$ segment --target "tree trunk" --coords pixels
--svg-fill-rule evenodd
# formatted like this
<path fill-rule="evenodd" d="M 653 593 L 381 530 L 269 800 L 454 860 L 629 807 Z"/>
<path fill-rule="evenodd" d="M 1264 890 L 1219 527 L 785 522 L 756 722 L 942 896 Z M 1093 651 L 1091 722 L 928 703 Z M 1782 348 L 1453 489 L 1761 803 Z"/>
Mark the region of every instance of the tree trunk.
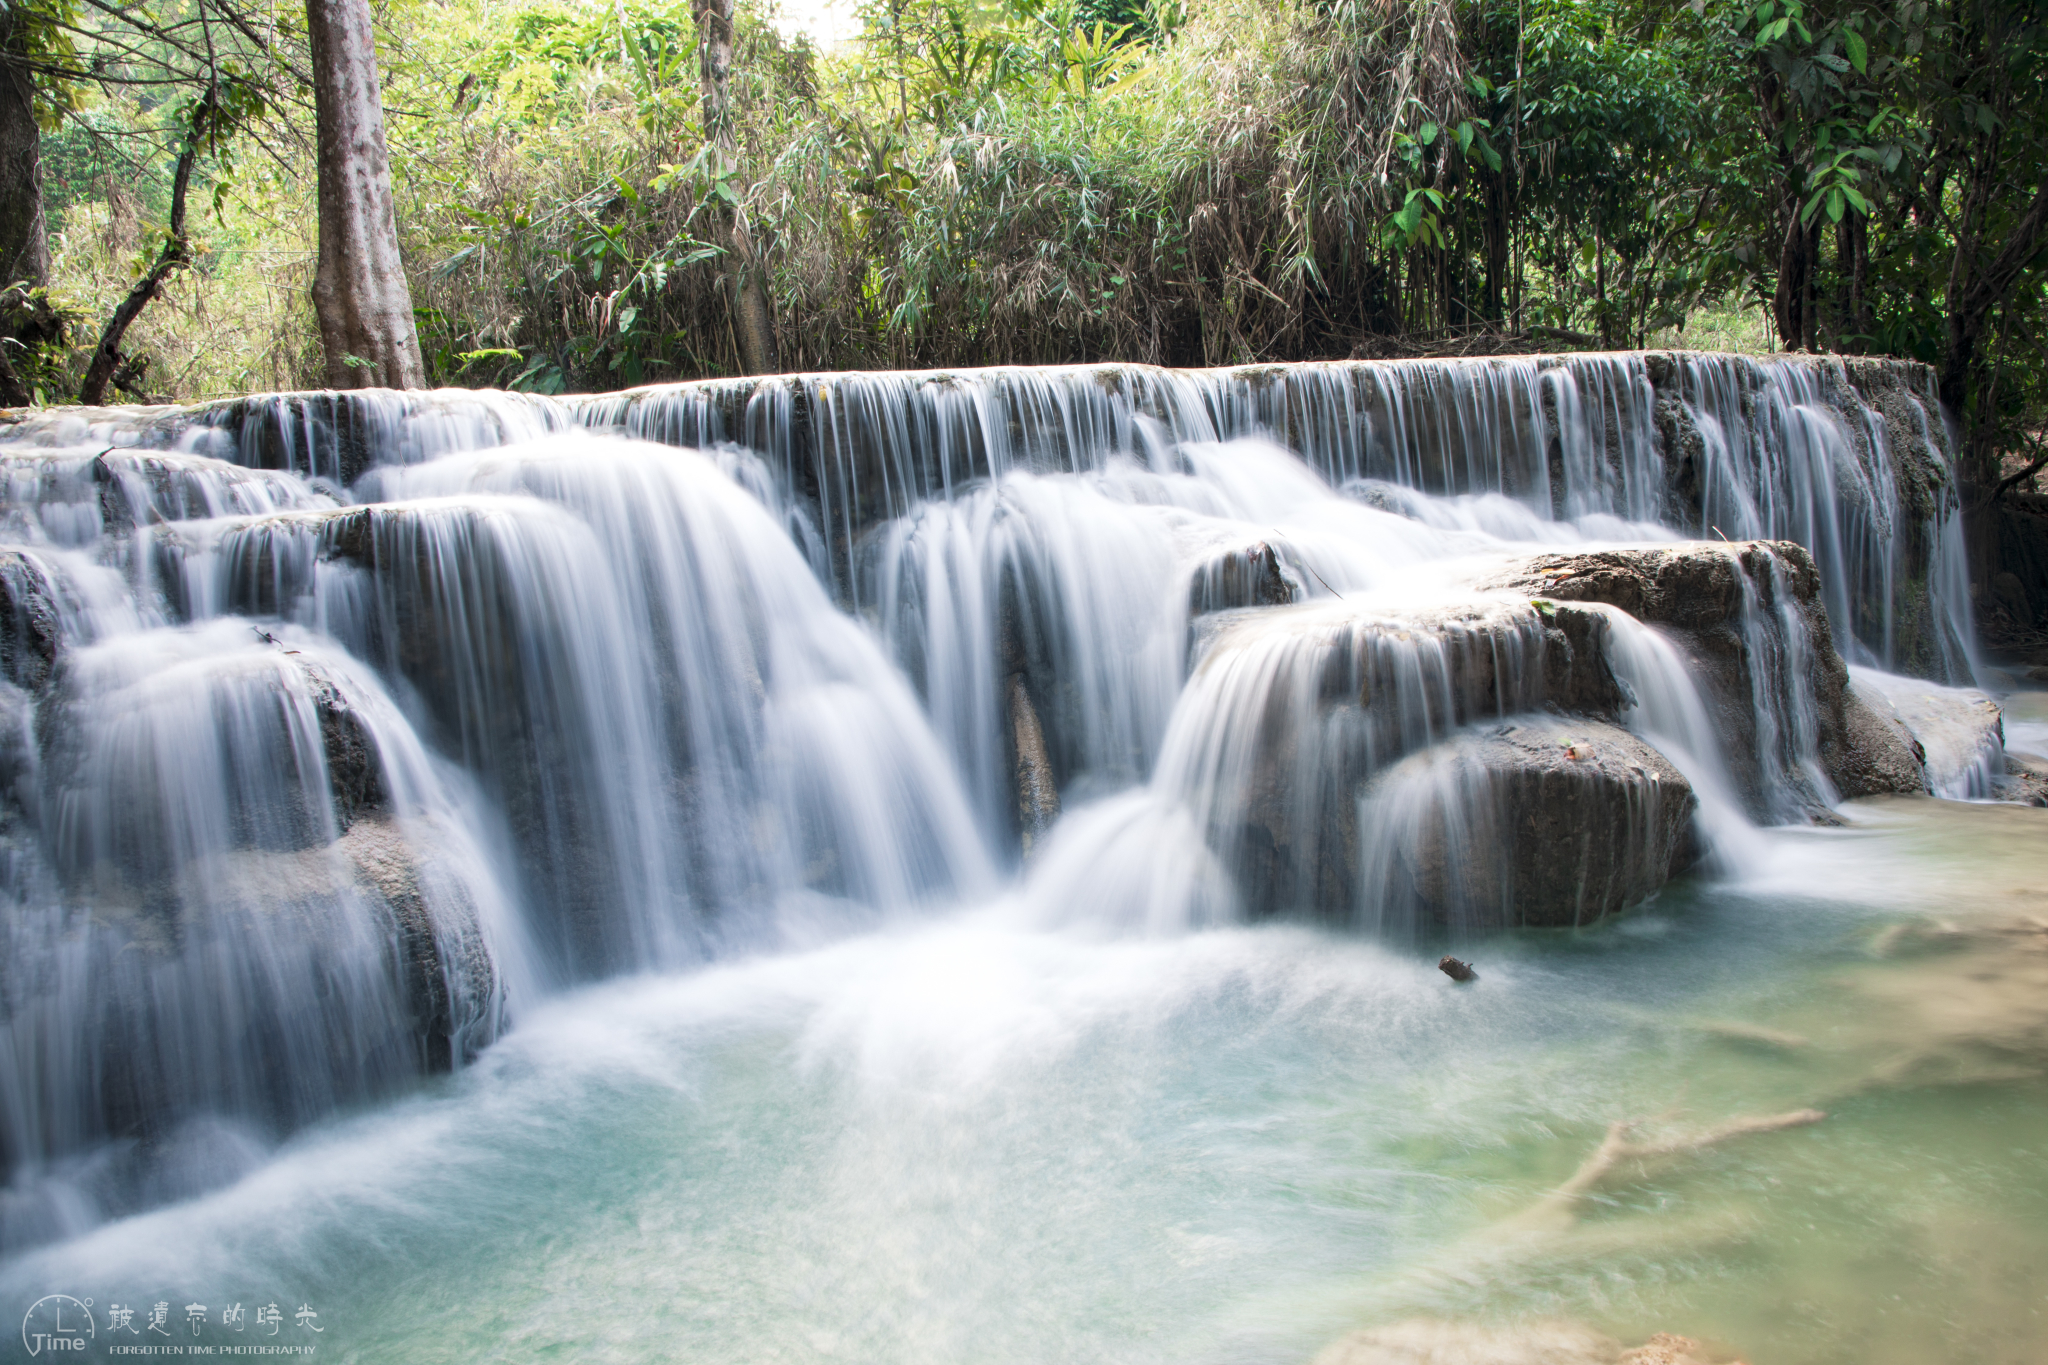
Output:
<path fill-rule="evenodd" d="M 1782 209 L 1786 225 L 1782 240 L 1773 305 L 1774 317 L 1779 330 L 1783 349 L 1790 351 L 1807 349 L 1812 328 L 1807 306 L 1811 261 L 1808 254 L 1809 232 L 1799 221 L 1797 194 L 1788 193 Z"/>
<path fill-rule="evenodd" d="M 7 294 L 15 284 L 38 289 L 48 284 L 49 259 L 48 238 L 43 202 L 39 128 L 34 117 L 32 75 L 11 58 L 22 45 L 22 27 L 29 21 L 17 5 L 0 10 L 0 294 Z M 32 398 L 15 362 L 26 354 L 20 348 L 23 340 L 9 327 L 0 324 L 0 406 L 21 406 Z"/>
<path fill-rule="evenodd" d="M 377 64 L 368 0 L 307 0 L 318 144 L 319 255 L 312 293 L 325 351 L 327 383 L 336 388 L 372 387 L 417 388 L 424 384 L 425 373 L 397 240 Z"/>
<path fill-rule="evenodd" d="M 1868 221 L 1863 216 L 1849 212 L 1842 220 L 1838 237 L 1838 253 L 1842 263 L 1845 297 L 1843 313 L 1845 331 L 1856 340 L 1838 349 L 1863 353 L 1869 352 L 1872 329 L 1868 313 Z"/>
<path fill-rule="evenodd" d="M 763 264 L 754 243 L 743 202 L 731 203 L 726 275 L 733 329 L 743 371 L 750 374 L 772 374 L 780 371 L 773 318 L 765 285 Z M 712 174 L 723 185 L 740 164 L 730 105 L 730 72 L 732 57 L 734 0 L 693 0 L 693 15 L 698 31 L 703 120 L 706 139 L 713 147 Z"/>

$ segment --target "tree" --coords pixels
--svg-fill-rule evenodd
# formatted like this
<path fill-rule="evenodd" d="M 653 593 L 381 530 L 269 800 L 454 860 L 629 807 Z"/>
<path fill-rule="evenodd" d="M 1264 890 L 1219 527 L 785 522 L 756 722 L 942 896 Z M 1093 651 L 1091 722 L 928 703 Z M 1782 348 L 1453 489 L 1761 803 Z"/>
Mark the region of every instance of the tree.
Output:
<path fill-rule="evenodd" d="M 734 0 L 693 0 L 693 15 L 697 24 L 707 173 L 711 192 L 727 201 L 729 212 L 726 273 L 733 326 L 744 369 L 753 374 L 776 373 L 780 368 L 773 321 L 765 286 L 763 262 L 753 240 L 742 190 L 735 184 L 740 166 L 730 95 L 730 72 L 732 63 Z"/>
<path fill-rule="evenodd" d="M 426 382 L 411 299 L 399 252 L 374 39 L 367 0 L 306 0 L 316 117 L 319 221 L 319 251 L 313 293 L 330 386 L 416 388 Z"/>
<path fill-rule="evenodd" d="M 48 9 L 19 0 L 0 0 L 0 404 L 12 406 L 28 403 L 32 395 L 17 362 L 35 342 L 49 340 L 41 323 L 49 314 L 31 295 L 47 286 L 50 261 L 43 197 L 40 146 L 42 116 L 60 88 L 37 79 L 67 54 L 70 45 Z"/>
<path fill-rule="evenodd" d="M 167 227 L 157 256 L 118 305 L 102 331 L 81 384 L 79 402 L 92 406 L 103 402 L 108 384 L 126 388 L 132 386 L 143 362 L 123 355 L 120 348 L 127 331 L 147 304 L 159 296 L 170 276 L 191 264 L 192 244 L 187 229 L 187 208 L 195 170 L 202 152 L 210 152 L 226 166 L 226 143 L 239 126 L 268 107 L 265 88 L 233 72 L 223 72 L 182 112 Z"/>

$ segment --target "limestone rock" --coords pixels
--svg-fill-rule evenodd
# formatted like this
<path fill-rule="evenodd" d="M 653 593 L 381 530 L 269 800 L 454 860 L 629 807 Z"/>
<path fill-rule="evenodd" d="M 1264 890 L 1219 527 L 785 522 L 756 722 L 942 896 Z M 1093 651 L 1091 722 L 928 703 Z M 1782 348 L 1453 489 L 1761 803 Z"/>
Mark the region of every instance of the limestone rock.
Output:
<path fill-rule="evenodd" d="M 1316 1356 L 1312 1365 L 1708 1365 L 1720 1358 L 1694 1339 L 1660 1332 L 1640 1346 L 1624 1351 L 1618 1341 L 1585 1325 L 1567 1320 L 1543 1320 L 1501 1327 L 1421 1318 L 1354 1332 L 1331 1344 Z"/>
<path fill-rule="evenodd" d="M 1698 803 L 1685 777 L 1655 750 L 1619 727 L 1587 720 L 1526 715 L 1468 731 L 1394 765 L 1366 790 L 1359 817 L 1360 873 L 1370 899 L 1376 887 L 1385 912 L 1466 931 L 1507 927 L 1574 927 L 1593 923 L 1651 895 L 1698 857 L 1690 821 Z"/>
<path fill-rule="evenodd" d="M 1687 657 L 1723 744 L 1723 757 L 1753 815 L 1785 819 L 1798 811 L 1781 807 L 1790 792 L 1808 809 L 1825 805 L 1830 794 L 1805 783 L 1792 742 L 1796 728 L 1811 712 L 1816 758 L 1834 793 L 1842 797 L 1927 789 L 1908 738 L 1864 712 L 1866 704 L 1848 690 L 1848 669 L 1835 649 L 1812 557 L 1796 543 L 1759 541 L 1636 548 L 1535 556 L 1483 583 L 1551 600 L 1606 603 L 1664 631 Z"/>
<path fill-rule="evenodd" d="M 1312 1365 L 1616 1365 L 1622 1350 L 1619 1342 L 1582 1324 L 1565 1321 L 1541 1321 L 1502 1328 L 1430 1319 L 1415 1319 L 1349 1334 L 1318 1353 Z"/>
<path fill-rule="evenodd" d="M 1453 728 L 1547 708 L 1593 720 L 1617 717 L 1629 699 L 1609 665 L 1611 623 L 1605 613 L 1559 604 L 1545 608 L 1487 597 L 1396 615 L 1341 600 L 1210 615 L 1199 670 L 1239 682 L 1217 700 L 1223 745 L 1249 762 L 1211 812 L 1211 838 L 1255 914 L 1302 910 L 1327 919 L 1348 920 L 1360 909 L 1359 850 L 1372 833 L 1360 825 L 1359 793 L 1378 772 Z"/>
<path fill-rule="evenodd" d="M 1922 756 L 1927 787 L 1937 794 L 1960 798 L 1987 796 L 1996 780 L 2004 775 L 2002 712 L 1987 694 L 1974 689 L 1954 688 L 1857 667 L 1851 669 L 1850 693 L 1873 713 L 1907 733 Z"/>
<path fill-rule="evenodd" d="M 1711 1365 L 1711 1358 L 1706 1347 L 1693 1339 L 1669 1333 L 1658 1333 L 1641 1346 L 1628 1350 L 1621 1355 L 1619 1365 Z"/>
<path fill-rule="evenodd" d="M 9 681 L 29 692 L 40 692 L 49 680 L 61 638 L 56 586 L 40 562 L 29 553 L 18 549 L 0 549 L 0 672 Z"/>
<path fill-rule="evenodd" d="M 1301 599 L 1303 589 L 1294 572 L 1284 564 L 1278 551 L 1270 543 L 1262 541 L 1215 555 L 1195 570 L 1190 581 L 1188 610 L 1191 617 L 1233 608 L 1288 605 Z"/>
<path fill-rule="evenodd" d="M 2005 757 L 2004 775 L 1993 784 L 1993 793 L 1998 799 L 2038 807 L 2048 807 L 2048 764 L 2032 757 L 2008 753 Z"/>
<path fill-rule="evenodd" d="M 398 964 L 411 1024 L 410 1032 L 424 1071 L 446 1071 L 458 1057 L 465 1060 L 490 1041 L 495 1024 L 496 969 L 479 924 L 476 906 L 464 886 L 434 874 L 425 855 L 388 819 L 368 818 L 357 821 L 336 847 L 346 855 L 360 885 L 374 891 L 391 913 L 396 936 Z"/>
<path fill-rule="evenodd" d="M 327 766 L 335 820 L 340 830 L 346 832 L 360 813 L 383 805 L 385 797 L 380 758 L 369 729 L 330 677 L 315 664 L 301 662 L 300 666 L 312 682 Z"/>

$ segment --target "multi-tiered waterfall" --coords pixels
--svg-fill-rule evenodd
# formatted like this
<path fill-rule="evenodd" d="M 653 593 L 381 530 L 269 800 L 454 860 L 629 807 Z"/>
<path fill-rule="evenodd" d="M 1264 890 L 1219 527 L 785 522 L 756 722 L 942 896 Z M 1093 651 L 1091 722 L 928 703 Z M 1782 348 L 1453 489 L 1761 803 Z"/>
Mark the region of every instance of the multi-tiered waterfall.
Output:
<path fill-rule="evenodd" d="M 0 1235 L 22 1246 L 226 1179 L 275 1135 L 469 1062 L 524 1011 L 573 984 L 826 940 L 862 928 L 1022 896 L 1035 920 L 1154 935 L 1274 915 L 1333 921 L 1406 945 L 1521 924 L 1584 924 L 1644 899 L 1682 868 L 1738 862 L 1756 823 L 1804 819 L 1848 794 L 1928 788 L 1967 796 L 2002 774 L 1993 726 L 1938 752 L 1885 697 L 1883 673 L 1969 683 L 1971 634 L 1945 433 L 1925 372 L 1892 363 L 1649 355 L 1168 371 L 1123 366 L 714 380 L 574 400 L 463 392 L 275 395 L 191 408 L 38 413 L 6 429 L 0 635 L 5 872 L 0 983 Z"/>

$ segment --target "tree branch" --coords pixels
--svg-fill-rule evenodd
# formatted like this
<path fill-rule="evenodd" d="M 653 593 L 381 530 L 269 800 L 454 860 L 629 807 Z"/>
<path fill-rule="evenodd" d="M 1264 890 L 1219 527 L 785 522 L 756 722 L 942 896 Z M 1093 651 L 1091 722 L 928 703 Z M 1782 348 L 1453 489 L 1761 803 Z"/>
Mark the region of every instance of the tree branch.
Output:
<path fill-rule="evenodd" d="M 187 201 L 192 173 L 202 144 L 210 141 L 208 132 L 218 100 L 218 85 L 210 85 L 190 112 L 187 134 L 175 171 L 169 225 L 157 261 L 115 309 L 102 334 L 80 387 L 79 403 L 90 406 L 102 403 L 108 386 L 122 366 L 120 342 L 143 308 L 160 294 L 164 283 L 175 271 L 190 263 L 190 250 L 185 228 Z"/>

